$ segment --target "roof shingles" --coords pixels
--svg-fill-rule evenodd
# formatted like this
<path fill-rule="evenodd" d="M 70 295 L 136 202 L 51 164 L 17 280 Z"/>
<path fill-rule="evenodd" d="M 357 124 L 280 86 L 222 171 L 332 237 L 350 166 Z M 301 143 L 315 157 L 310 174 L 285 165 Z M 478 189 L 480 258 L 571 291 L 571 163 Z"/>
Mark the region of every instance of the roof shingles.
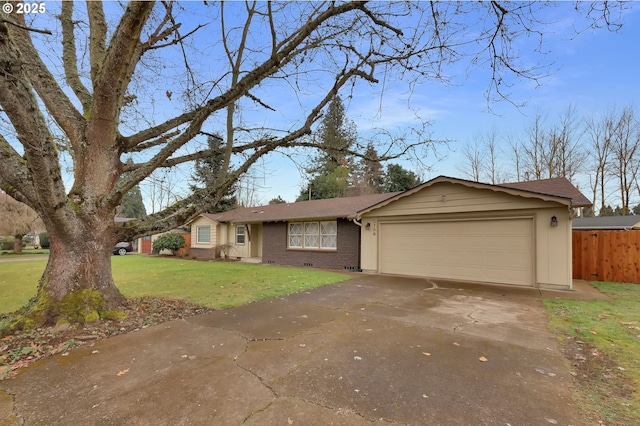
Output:
<path fill-rule="evenodd" d="M 486 187 L 496 190 L 521 192 L 522 196 L 527 193 L 570 200 L 571 207 L 590 206 L 592 203 L 575 187 L 565 178 L 557 178 L 533 181 L 492 185 L 441 176 L 403 193 L 399 192 L 308 201 L 268 205 L 256 207 L 240 208 L 221 213 L 204 214 L 203 216 L 213 221 L 221 222 L 244 223 L 275 222 L 279 221 L 316 220 L 342 218 L 352 218 L 363 211 L 377 208 L 393 200 L 410 194 L 434 183 L 444 180 L 476 187 Z"/>
<path fill-rule="evenodd" d="M 250 223 L 315 219 L 324 219 L 347 218 L 362 209 L 392 197 L 399 193 L 392 193 L 376 194 L 360 196 L 307 201 L 291 203 L 275 204 L 256 207 L 240 208 L 217 214 L 205 214 L 205 217 L 215 221 L 222 222 Z"/>
<path fill-rule="evenodd" d="M 508 188 L 522 190 L 535 193 L 561 197 L 570 199 L 572 207 L 586 207 L 592 205 L 591 201 L 578 190 L 569 180 L 564 177 L 555 178 L 531 181 L 508 183 L 497 185 Z"/>

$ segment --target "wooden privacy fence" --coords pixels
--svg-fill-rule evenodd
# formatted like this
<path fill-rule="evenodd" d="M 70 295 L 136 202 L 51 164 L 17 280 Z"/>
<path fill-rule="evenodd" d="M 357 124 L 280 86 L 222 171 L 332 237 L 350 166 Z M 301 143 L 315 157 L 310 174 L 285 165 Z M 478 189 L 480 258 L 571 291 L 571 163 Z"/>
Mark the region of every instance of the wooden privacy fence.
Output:
<path fill-rule="evenodd" d="M 640 283 L 640 230 L 573 230 L 572 235 L 572 252 L 573 278 L 589 280 Z"/>

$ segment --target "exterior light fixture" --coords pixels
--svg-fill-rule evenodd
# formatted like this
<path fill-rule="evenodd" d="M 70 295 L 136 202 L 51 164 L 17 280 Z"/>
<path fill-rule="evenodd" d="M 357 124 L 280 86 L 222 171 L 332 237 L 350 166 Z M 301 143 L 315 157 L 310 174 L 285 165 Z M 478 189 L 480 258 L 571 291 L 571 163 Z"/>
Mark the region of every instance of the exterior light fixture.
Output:
<path fill-rule="evenodd" d="M 551 217 L 550 227 L 557 227 L 558 225 L 558 220 L 556 216 L 555 215 Z"/>
<path fill-rule="evenodd" d="M 442 194 L 441 196 L 441 200 L 442 202 L 446 202 L 447 198 L 447 195 L 446 194 Z"/>
<path fill-rule="evenodd" d="M 371 225 L 370 223 L 366 223 L 365 228 L 365 230 L 368 230 L 366 231 L 370 230 L 371 226 Z"/>

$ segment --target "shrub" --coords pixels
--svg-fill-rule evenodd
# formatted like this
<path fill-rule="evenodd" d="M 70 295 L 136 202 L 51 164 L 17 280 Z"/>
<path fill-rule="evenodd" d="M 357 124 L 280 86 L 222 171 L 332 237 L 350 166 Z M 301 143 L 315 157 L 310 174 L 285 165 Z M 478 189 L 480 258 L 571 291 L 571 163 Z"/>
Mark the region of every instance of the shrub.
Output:
<path fill-rule="evenodd" d="M 185 240 L 183 236 L 177 233 L 169 232 L 158 237 L 153 243 L 153 251 L 159 252 L 164 249 L 169 250 L 175 255 L 176 251 L 185 246 Z"/>
<path fill-rule="evenodd" d="M 46 249 L 46 248 L 50 248 L 50 241 L 48 233 L 44 232 L 39 234 L 40 243 L 40 247 Z"/>
<path fill-rule="evenodd" d="M 13 250 L 14 246 L 14 238 L 10 237 L 4 237 L 0 242 L 0 249 L 3 250 Z"/>

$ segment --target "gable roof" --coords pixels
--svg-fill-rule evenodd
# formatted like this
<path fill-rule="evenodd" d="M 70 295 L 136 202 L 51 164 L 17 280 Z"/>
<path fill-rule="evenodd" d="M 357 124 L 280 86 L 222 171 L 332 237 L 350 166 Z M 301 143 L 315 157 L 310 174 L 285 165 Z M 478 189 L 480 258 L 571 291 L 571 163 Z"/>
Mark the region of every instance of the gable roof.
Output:
<path fill-rule="evenodd" d="M 593 205 L 577 188 L 576 188 L 565 178 L 560 178 L 548 179 L 540 181 L 531 181 L 496 185 L 443 176 L 439 176 L 424 183 L 390 198 L 358 211 L 354 217 L 358 218 L 362 215 L 386 205 L 398 199 L 400 199 L 441 182 L 457 184 L 472 188 L 486 189 L 518 196 L 556 202 L 571 207 L 580 207 Z"/>
<path fill-rule="evenodd" d="M 268 205 L 255 207 L 240 208 L 220 213 L 206 214 L 200 215 L 212 221 L 220 222 L 251 223 L 299 220 L 349 218 L 362 209 L 399 194 L 395 192 L 389 193 L 337 198 Z"/>
<path fill-rule="evenodd" d="M 572 222 L 572 229 L 577 230 L 621 230 L 640 229 L 640 216 L 629 215 L 631 216 L 608 216 L 584 218 L 575 218 Z"/>
<path fill-rule="evenodd" d="M 587 207 L 592 205 L 591 201 L 578 190 L 569 180 L 564 177 L 555 178 L 531 181 L 508 183 L 500 184 L 499 186 L 527 191 L 535 193 L 559 196 L 571 199 L 571 207 Z"/>

